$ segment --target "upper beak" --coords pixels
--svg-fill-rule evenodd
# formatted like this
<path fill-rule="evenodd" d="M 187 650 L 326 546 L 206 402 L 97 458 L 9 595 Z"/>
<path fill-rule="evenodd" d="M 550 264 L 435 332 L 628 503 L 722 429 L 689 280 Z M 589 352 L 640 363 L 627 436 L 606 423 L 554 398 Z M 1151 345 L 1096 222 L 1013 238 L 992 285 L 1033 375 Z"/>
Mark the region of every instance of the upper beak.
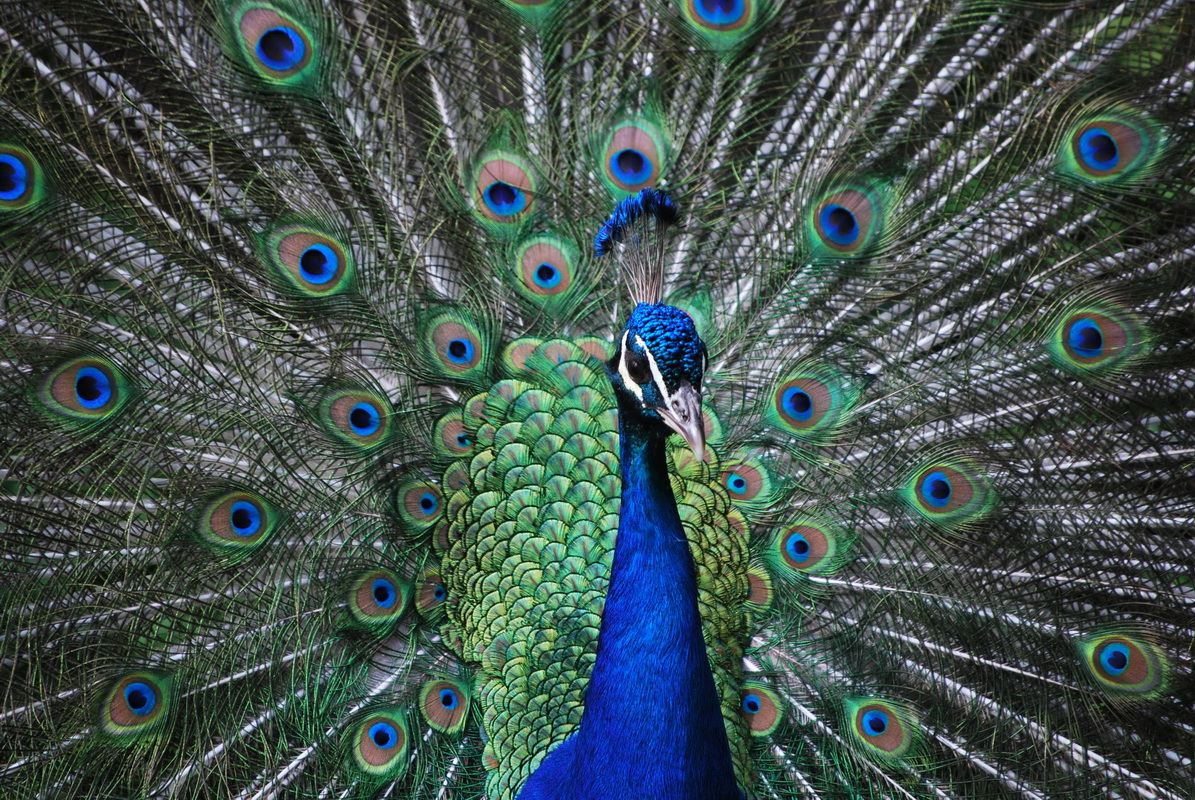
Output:
<path fill-rule="evenodd" d="M 702 414 L 700 393 L 687 382 L 682 382 L 678 389 L 671 396 L 665 406 L 657 409 L 668 426 L 683 437 L 698 461 L 705 461 L 705 442 L 704 419 Z"/>

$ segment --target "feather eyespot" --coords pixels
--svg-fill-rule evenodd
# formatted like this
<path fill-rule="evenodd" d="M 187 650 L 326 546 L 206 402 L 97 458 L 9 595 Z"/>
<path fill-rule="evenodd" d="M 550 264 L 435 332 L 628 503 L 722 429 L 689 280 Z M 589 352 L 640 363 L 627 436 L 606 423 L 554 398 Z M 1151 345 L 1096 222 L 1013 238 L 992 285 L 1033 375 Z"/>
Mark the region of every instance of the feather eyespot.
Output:
<path fill-rule="evenodd" d="M 456 365 L 468 365 L 475 360 L 475 345 L 465 334 L 454 338 L 448 339 L 444 347 L 444 352 L 447 360 Z"/>
<path fill-rule="evenodd" d="M 30 174 L 31 170 L 30 164 L 26 159 L 15 153 L 0 151 L 0 201 L 10 205 L 21 202 L 31 190 Z"/>
<path fill-rule="evenodd" d="M 380 396 L 370 392 L 341 391 L 329 394 L 321 402 L 322 417 L 327 429 L 339 439 L 357 447 L 366 448 L 374 447 L 385 440 L 389 429 L 389 402 Z"/>
<path fill-rule="evenodd" d="M 1068 174 L 1085 182 L 1098 184 L 1125 181 L 1148 172 L 1149 167 L 1156 161 L 1162 138 L 1162 130 L 1157 124 L 1141 115 L 1125 110 L 1088 118 L 1070 128 L 1061 158 L 1062 169 Z"/>
<path fill-rule="evenodd" d="M 646 183 L 654 171 L 653 162 L 640 150 L 629 146 L 614 153 L 610 158 L 608 163 L 612 180 L 616 182 L 633 186 Z"/>
<path fill-rule="evenodd" d="M 859 727 L 862 733 L 876 739 L 881 739 L 888 733 L 892 718 L 885 710 L 874 708 L 861 712 Z"/>
<path fill-rule="evenodd" d="M 813 417 L 814 409 L 813 395 L 804 387 L 797 385 L 784 388 L 780 401 L 781 413 L 785 414 L 795 425 L 806 423 Z"/>
<path fill-rule="evenodd" d="M 420 693 L 420 708 L 427 723 L 434 729 L 442 733 L 451 735 L 459 733 L 464 728 L 470 704 L 470 697 L 466 687 L 459 683 L 446 680 L 435 680 L 425 684 Z"/>
<path fill-rule="evenodd" d="M 1153 697 L 1164 690 L 1168 680 L 1169 664 L 1164 651 L 1148 639 L 1128 634 L 1104 634 L 1080 639 L 1077 644 L 1085 667 L 1097 683 L 1108 693 L 1126 699 L 1135 697 L 1144 699 Z"/>
<path fill-rule="evenodd" d="M 815 366 L 801 368 L 787 374 L 776 386 L 772 393 L 772 401 L 765 414 L 767 421 L 778 429 L 806 440 L 824 435 L 842 420 L 855 401 L 855 393 L 841 377 L 832 370 Z"/>
<path fill-rule="evenodd" d="M 238 491 L 223 495 L 208 504 L 200 518 L 199 534 L 201 539 L 213 547 L 230 552 L 246 551 L 259 545 L 268 538 L 276 526 L 276 515 L 271 506 L 259 496 L 246 492 Z"/>
<path fill-rule="evenodd" d="M 416 606 L 420 613 L 426 617 L 433 617 L 448 599 L 448 591 L 442 580 L 439 572 L 432 568 L 423 572 L 420 576 L 416 590 L 415 599 Z"/>
<path fill-rule="evenodd" d="M 782 557 L 788 567 L 800 571 L 811 571 L 827 558 L 834 555 L 834 538 L 820 528 L 813 525 L 795 525 L 782 533 Z"/>
<path fill-rule="evenodd" d="M 442 512 L 442 496 L 438 486 L 425 480 L 415 479 L 405 483 L 397 490 L 398 512 L 401 520 L 409 527 L 416 531 L 428 529 L 440 519 Z"/>
<path fill-rule="evenodd" d="M 815 242 L 831 254 L 842 255 L 857 255 L 865 252 L 874 241 L 879 228 L 880 217 L 878 195 L 855 188 L 843 188 L 826 194 L 815 207 L 812 214 L 811 225 Z"/>
<path fill-rule="evenodd" d="M 455 312 L 445 312 L 430 319 L 424 326 L 425 333 L 424 346 L 433 366 L 446 377 L 466 380 L 479 377 L 483 371 L 488 353 L 480 329 L 463 314 Z"/>
<path fill-rule="evenodd" d="M 356 621 L 371 626 L 390 623 L 401 617 L 407 606 L 408 590 L 396 575 L 388 570 L 375 570 L 360 576 L 351 587 L 349 595 L 349 609 Z"/>
<path fill-rule="evenodd" d="M 949 475 L 946 470 L 936 470 L 923 475 L 917 490 L 919 499 L 927 506 L 938 511 L 946 509 L 953 501 L 956 505 L 965 503 L 968 498 L 969 487 L 966 480 L 952 471 Z M 956 482 L 960 487 L 960 495 L 956 497 L 953 486 Z"/>
<path fill-rule="evenodd" d="M 731 502 L 740 507 L 749 509 L 762 507 L 770 502 L 772 490 L 772 476 L 757 456 L 748 456 L 743 458 L 727 462 L 721 474 L 720 483 L 727 492 Z"/>
<path fill-rule="evenodd" d="M 1131 313 L 1110 302 L 1098 302 L 1072 308 L 1063 315 L 1048 344 L 1048 348 L 1053 359 L 1059 366 L 1076 373 L 1105 377 L 1116 370 L 1132 364 L 1147 339 L 1145 332 Z"/>
<path fill-rule="evenodd" d="M 356 735 L 354 739 L 354 760 L 360 769 L 371 776 L 393 778 L 405 771 L 409 746 L 409 733 L 402 709 L 391 707 L 377 709 L 364 718 L 356 727 Z"/>
<path fill-rule="evenodd" d="M 845 701 L 845 708 L 853 735 L 865 753 L 886 760 L 900 759 L 909 753 L 914 741 L 915 720 L 909 712 L 893 703 L 875 698 L 858 698 Z"/>
<path fill-rule="evenodd" d="M 381 429 L 381 415 L 377 408 L 370 401 L 360 401 L 353 406 L 348 415 L 350 426 L 354 433 L 360 436 L 369 436 Z"/>
<path fill-rule="evenodd" d="M 274 72 L 285 73 L 300 67 L 308 57 L 308 46 L 297 30 L 284 24 L 266 30 L 257 40 L 256 53 L 263 66 Z"/>
<path fill-rule="evenodd" d="M 340 243 L 330 237 L 311 229 L 294 226 L 287 226 L 271 232 L 267 238 L 267 255 L 276 272 L 298 293 L 307 297 L 323 297 L 338 294 L 350 288 L 355 266 L 351 255 Z"/>
<path fill-rule="evenodd" d="M 506 224 L 515 222 L 532 211 L 534 204 L 535 184 L 534 173 L 524 160 L 507 152 L 493 152 L 481 157 L 474 170 L 473 187 L 474 206 L 483 219 L 491 223 Z"/>
<path fill-rule="evenodd" d="M 169 706 L 169 679 L 146 672 L 136 672 L 125 676 L 116 682 L 109 691 L 103 705 L 100 722 L 104 731 L 113 736 L 124 736 L 143 733 L 155 727 L 163 718 Z"/>
<path fill-rule="evenodd" d="M 90 410 L 102 409 L 114 400 L 113 379 L 110 373 L 101 367 L 84 366 L 79 368 L 75 374 L 74 389 L 74 400 L 80 407 Z"/>
<path fill-rule="evenodd" d="M 307 248 L 299 255 L 298 262 L 300 275 L 303 280 L 312 285 L 320 285 L 332 280 L 340 268 L 340 256 L 328 244 L 316 243 Z"/>
<path fill-rule="evenodd" d="M 655 125 L 645 120 L 629 120 L 617 124 L 607 137 L 604 149 L 602 175 L 609 189 L 618 197 L 655 185 L 661 177 L 665 150 L 665 140 Z"/>
<path fill-rule="evenodd" d="M 408 497 L 407 504 L 408 510 L 413 514 L 422 515 L 426 517 L 431 517 L 435 515 L 439 508 L 439 498 L 437 493 L 433 489 L 429 488 L 419 492 L 414 496 L 413 503 L 411 497 Z"/>
<path fill-rule="evenodd" d="M 472 452 L 474 443 L 472 436 L 466 427 L 461 412 L 455 411 L 442 418 L 437 424 L 433 440 L 439 453 L 454 458 L 468 455 Z"/>
<path fill-rule="evenodd" d="M 1062 334 L 1063 348 L 1073 364 L 1086 367 L 1098 365 L 1125 356 L 1131 340 L 1129 328 L 1111 317 L 1093 310 L 1071 315 L 1063 324 Z"/>
<path fill-rule="evenodd" d="M 751 22 L 753 11 L 753 0 L 685 0 L 685 15 L 692 24 L 710 31 L 726 32 L 740 30 Z"/>
<path fill-rule="evenodd" d="M 553 298 L 566 294 L 573 285 L 574 277 L 575 250 L 564 241 L 548 235 L 534 237 L 520 245 L 518 256 L 519 292 L 529 299 L 542 304 Z"/>
<path fill-rule="evenodd" d="M 110 361 L 96 357 L 82 357 L 73 359 L 51 371 L 43 381 L 38 394 L 45 407 L 60 417 L 79 422 L 94 422 L 109 418 L 123 406 L 130 394 L 128 385 L 123 376 Z"/>
<path fill-rule="evenodd" d="M 925 517 L 944 525 L 961 524 L 978 519 L 992 509 L 993 501 L 985 478 L 969 463 L 959 460 L 950 462 L 940 462 L 925 466 L 914 475 L 906 492 L 906 497 L 914 509 Z"/>
<path fill-rule="evenodd" d="M 533 283 L 538 287 L 546 292 L 550 292 L 558 287 L 562 280 L 562 273 L 556 266 L 549 262 L 541 261 L 535 268 L 533 272 Z"/>
<path fill-rule="evenodd" d="M 838 526 L 828 521 L 813 517 L 805 517 L 791 522 L 778 529 L 762 554 L 763 559 L 776 579 L 789 585 L 802 586 L 803 576 L 809 574 L 827 575 L 838 569 L 844 562 L 843 554 L 849 548 L 850 540 Z"/>
<path fill-rule="evenodd" d="M 495 179 L 486 185 L 482 194 L 486 206 L 493 216 L 500 217 L 507 217 L 520 213 L 525 209 L 527 202 L 527 196 L 522 188 L 501 180 Z"/>
<path fill-rule="evenodd" d="M 123 693 L 124 699 L 123 706 L 137 716 L 148 716 L 157 705 L 157 692 L 148 685 L 142 682 L 135 682 L 125 686 Z"/>
<path fill-rule="evenodd" d="M 0 211 L 26 208 L 38 201 L 44 193 L 40 165 L 29 152 L 16 146 L 0 144 Z"/>
<path fill-rule="evenodd" d="M 752 565 L 747 571 L 748 591 L 745 603 L 758 613 L 768 610 L 772 605 L 774 594 L 771 577 L 767 570 L 759 566 Z"/>
<path fill-rule="evenodd" d="M 274 83 L 290 83 L 299 78 L 313 66 L 314 47 L 309 33 L 295 20 L 265 6 L 250 6 L 242 12 L 237 22 L 241 44 L 250 62 L 263 77 Z"/>
<path fill-rule="evenodd" d="M 741 694 L 740 709 L 752 736 L 763 737 L 771 735 L 779 726 L 782 720 L 782 707 L 776 694 L 768 687 L 760 683 L 750 682 L 744 685 Z"/>

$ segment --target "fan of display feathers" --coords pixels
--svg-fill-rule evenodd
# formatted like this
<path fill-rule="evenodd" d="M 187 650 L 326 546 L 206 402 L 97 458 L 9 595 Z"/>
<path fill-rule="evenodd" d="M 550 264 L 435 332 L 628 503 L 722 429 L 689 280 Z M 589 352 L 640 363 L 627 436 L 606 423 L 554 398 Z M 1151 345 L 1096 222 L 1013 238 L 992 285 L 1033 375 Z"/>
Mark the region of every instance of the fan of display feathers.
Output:
<path fill-rule="evenodd" d="M 492 800 L 727 800 L 775 798 L 1084 798 L 1184 800 L 1195 788 L 1195 3 L 683 0 L 4 0 L 0 23 L 0 795 L 16 798 L 488 798 Z"/>

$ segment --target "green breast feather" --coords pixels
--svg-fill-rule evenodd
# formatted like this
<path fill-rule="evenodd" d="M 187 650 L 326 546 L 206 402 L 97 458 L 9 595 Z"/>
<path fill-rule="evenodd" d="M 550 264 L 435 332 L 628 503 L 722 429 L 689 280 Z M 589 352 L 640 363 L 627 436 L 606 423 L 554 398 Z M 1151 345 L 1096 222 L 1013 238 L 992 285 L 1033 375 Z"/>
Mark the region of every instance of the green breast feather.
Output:
<path fill-rule="evenodd" d="M 456 456 L 442 479 L 447 508 L 436 538 L 445 551 L 441 565 L 447 612 L 442 635 L 467 660 L 478 664 L 475 690 L 483 708 L 488 792 L 492 798 L 510 798 L 551 746 L 566 739 L 580 722 L 585 688 L 595 658 L 602 607 L 613 558 L 620 494 L 617 418 L 608 381 L 596 356 L 604 357 L 605 342 L 520 339 L 506 349 L 513 375 L 466 401 L 463 416 L 452 416 L 439 427 L 442 451 Z M 741 711 L 742 648 L 748 625 L 747 524 L 721 483 L 716 453 L 700 464 L 678 439 L 671 449 L 673 486 L 698 572 L 705 637 L 739 774 L 747 776 L 747 731 Z M 644 717 L 642 725 L 665 725 L 667 720 Z"/>

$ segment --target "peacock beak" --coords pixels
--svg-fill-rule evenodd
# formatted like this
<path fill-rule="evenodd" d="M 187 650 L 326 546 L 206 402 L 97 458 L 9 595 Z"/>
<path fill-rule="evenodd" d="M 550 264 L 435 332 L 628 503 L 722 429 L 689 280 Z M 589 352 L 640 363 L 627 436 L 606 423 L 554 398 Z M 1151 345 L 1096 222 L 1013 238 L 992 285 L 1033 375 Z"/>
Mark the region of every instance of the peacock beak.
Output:
<path fill-rule="evenodd" d="M 657 409 L 666 424 L 684 438 L 698 461 L 705 461 L 705 441 L 704 420 L 701 410 L 701 396 L 688 382 L 682 382 L 678 389 L 667 398 L 665 405 Z"/>

